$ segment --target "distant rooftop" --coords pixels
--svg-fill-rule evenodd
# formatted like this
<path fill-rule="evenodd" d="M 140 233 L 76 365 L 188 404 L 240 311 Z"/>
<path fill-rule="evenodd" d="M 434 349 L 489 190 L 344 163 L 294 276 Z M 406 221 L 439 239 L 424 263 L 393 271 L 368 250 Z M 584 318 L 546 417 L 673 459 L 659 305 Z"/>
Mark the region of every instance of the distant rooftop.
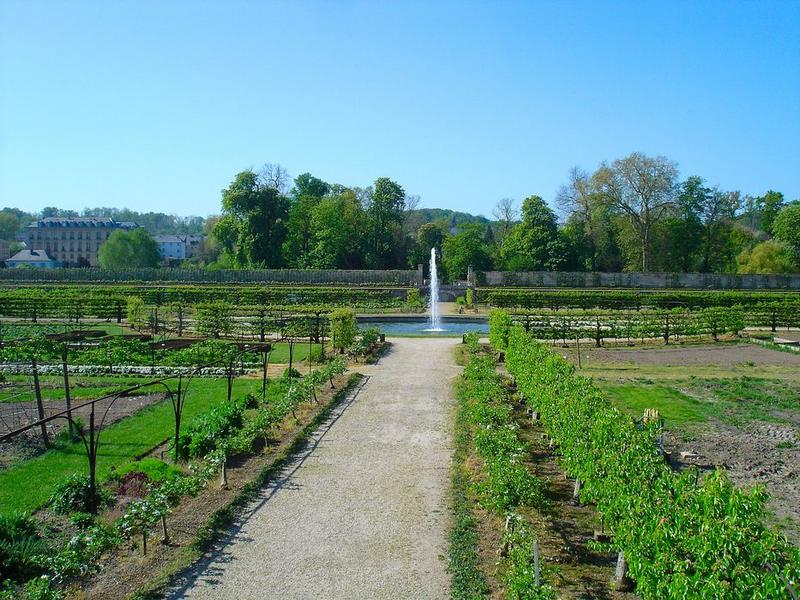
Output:
<path fill-rule="evenodd" d="M 139 226 L 134 222 L 128 221 L 117 221 L 109 217 L 81 217 L 73 218 L 51 217 L 47 217 L 35 221 L 28 225 L 29 228 L 62 227 L 72 228 L 83 227 L 113 228 L 134 229 Z"/>
<path fill-rule="evenodd" d="M 38 262 L 50 262 L 55 261 L 47 253 L 45 250 L 34 250 L 24 249 L 19 252 L 10 258 L 9 261 L 33 263 Z"/>

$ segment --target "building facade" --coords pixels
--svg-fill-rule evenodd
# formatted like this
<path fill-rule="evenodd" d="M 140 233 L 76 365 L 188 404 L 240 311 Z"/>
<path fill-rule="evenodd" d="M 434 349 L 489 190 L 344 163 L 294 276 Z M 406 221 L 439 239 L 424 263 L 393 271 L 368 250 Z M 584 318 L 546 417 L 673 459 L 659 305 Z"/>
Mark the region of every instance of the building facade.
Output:
<path fill-rule="evenodd" d="M 198 235 L 156 235 L 154 238 L 158 246 L 160 256 L 162 261 L 167 260 L 182 260 L 193 257 L 202 242 L 203 237 Z"/>
<path fill-rule="evenodd" d="M 32 222 L 27 228 L 27 243 L 29 250 L 43 250 L 54 260 L 65 266 L 96 266 L 99 248 L 115 230 L 131 230 L 139 227 L 134 222 L 122 222 L 106 217 L 65 218 L 49 217 Z"/>

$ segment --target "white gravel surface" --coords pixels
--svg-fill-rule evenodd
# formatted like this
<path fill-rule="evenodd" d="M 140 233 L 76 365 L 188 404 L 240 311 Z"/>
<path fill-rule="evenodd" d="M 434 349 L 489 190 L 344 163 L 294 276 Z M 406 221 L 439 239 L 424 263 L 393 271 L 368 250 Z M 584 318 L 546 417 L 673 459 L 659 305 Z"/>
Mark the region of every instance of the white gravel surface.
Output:
<path fill-rule="evenodd" d="M 458 371 L 451 354 L 457 339 L 396 338 L 390 351 L 376 365 L 357 368 L 369 378 L 318 430 L 310 443 L 263 492 L 215 549 L 209 552 L 171 592 L 169 598 L 260 599 L 318 598 L 365 599 L 432 599 L 449 597 L 449 579 L 446 568 L 449 472 L 452 451 L 449 419 L 452 405 L 451 384 Z"/>

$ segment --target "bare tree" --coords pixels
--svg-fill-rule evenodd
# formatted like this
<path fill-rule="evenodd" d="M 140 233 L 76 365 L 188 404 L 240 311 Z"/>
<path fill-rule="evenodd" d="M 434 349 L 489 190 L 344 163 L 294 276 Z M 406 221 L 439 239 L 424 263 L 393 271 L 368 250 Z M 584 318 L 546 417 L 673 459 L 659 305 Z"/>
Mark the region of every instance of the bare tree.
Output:
<path fill-rule="evenodd" d="M 649 264 L 650 235 L 654 227 L 674 204 L 677 193 L 677 164 L 661 156 L 653 158 L 637 152 L 616 161 L 609 166 L 603 162 L 593 177 L 595 185 L 602 196 L 613 206 L 627 216 L 639 239 L 642 271 L 647 271 Z"/>
<path fill-rule="evenodd" d="M 505 197 L 498 201 L 492 213 L 496 221 L 500 222 L 501 228 L 500 227 L 501 240 L 507 234 L 513 224 L 517 221 L 519 214 L 516 201 L 511 198 Z"/>
<path fill-rule="evenodd" d="M 290 178 L 286 169 L 279 164 L 275 163 L 265 163 L 258 174 L 262 184 L 266 186 L 277 190 L 282 194 L 286 194 L 288 190 L 290 182 Z"/>
<path fill-rule="evenodd" d="M 593 210 L 598 199 L 598 195 L 595 190 L 593 180 L 587 172 L 577 166 L 570 169 L 567 183 L 561 186 L 555 199 L 559 207 L 565 214 L 567 218 L 574 215 L 586 226 L 586 231 L 591 253 L 591 269 L 596 270 L 597 255 L 596 229 L 593 216 Z"/>

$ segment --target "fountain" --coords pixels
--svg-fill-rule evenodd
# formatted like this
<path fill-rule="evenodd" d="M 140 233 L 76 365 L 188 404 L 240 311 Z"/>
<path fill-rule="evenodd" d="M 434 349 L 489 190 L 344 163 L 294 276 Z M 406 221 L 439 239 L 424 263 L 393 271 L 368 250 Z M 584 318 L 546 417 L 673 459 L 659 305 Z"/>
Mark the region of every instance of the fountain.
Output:
<path fill-rule="evenodd" d="M 443 331 L 439 313 L 439 286 L 436 261 L 436 249 L 432 246 L 430 261 L 430 301 L 429 328 L 424 331 L 439 332 Z"/>

